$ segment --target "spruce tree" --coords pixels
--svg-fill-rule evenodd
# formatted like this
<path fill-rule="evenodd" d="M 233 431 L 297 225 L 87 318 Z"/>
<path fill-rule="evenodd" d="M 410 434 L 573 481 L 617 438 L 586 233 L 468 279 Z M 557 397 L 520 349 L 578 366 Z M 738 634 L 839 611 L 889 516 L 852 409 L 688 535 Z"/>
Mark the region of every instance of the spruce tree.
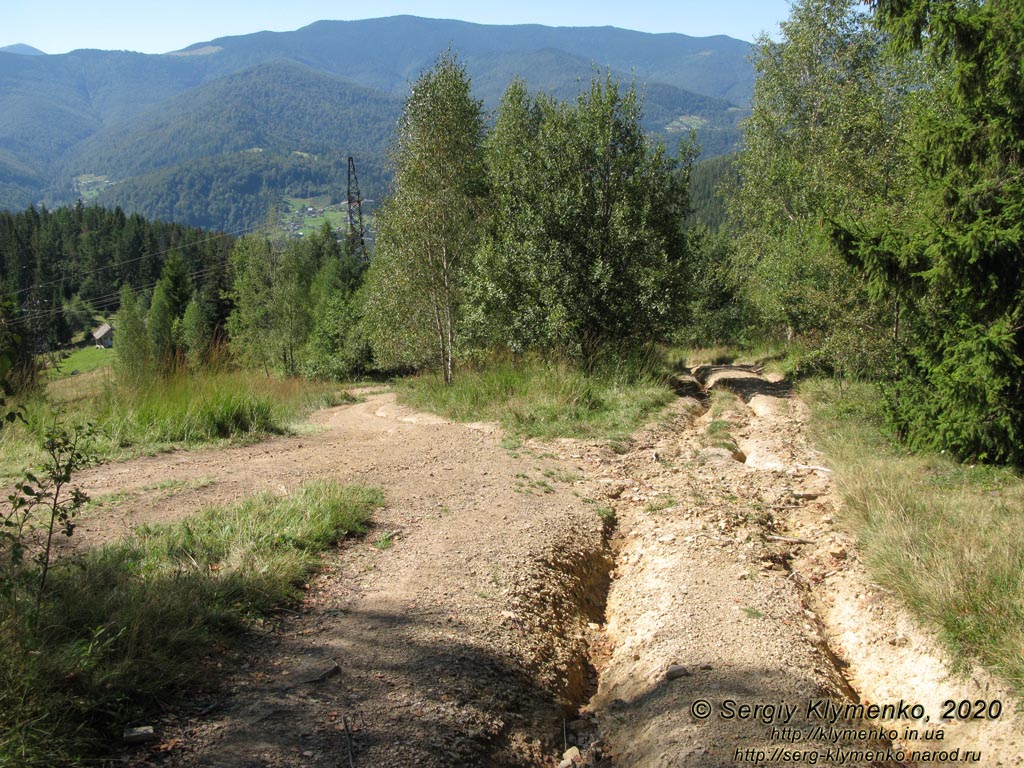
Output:
<path fill-rule="evenodd" d="M 116 359 L 116 370 L 120 379 L 130 386 L 139 384 L 151 374 L 152 357 L 150 340 L 146 330 L 145 313 L 129 284 L 125 283 L 120 289 L 120 306 L 114 322 L 115 336 L 114 348 Z"/>
<path fill-rule="evenodd" d="M 1019 0 L 992 0 L 966 3 L 953 0 L 878 1 L 877 20 L 908 60 L 922 53 L 939 74 L 921 91 L 927 107 L 918 111 L 912 134 L 914 203 L 903 217 L 860 221 L 845 219 L 836 228 L 836 241 L 879 290 L 901 290 L 913 301 L 913 333 L 903 359 L 903 392 L 893 416 L 900 430 L 913 445 L 946 449 L 964 457 L 1024 464 L 1024 102 L 1021 55 L 1024 50 L 1024 17 Z"/>

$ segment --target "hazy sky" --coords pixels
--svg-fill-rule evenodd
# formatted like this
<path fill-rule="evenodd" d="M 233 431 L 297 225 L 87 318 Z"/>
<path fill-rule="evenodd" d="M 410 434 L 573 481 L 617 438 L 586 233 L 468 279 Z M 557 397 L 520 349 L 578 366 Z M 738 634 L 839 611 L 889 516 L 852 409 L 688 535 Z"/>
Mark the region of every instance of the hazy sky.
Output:
<path fill-rule="evenodd" d="M 5 0 L 0 20 L 0 47 L 17 43 L 29 44 L 48 53 L 63 53 L 77 48 L 122 49 L 161 54 L 221 36 L 246 34 L 263 30 L 290 31 L 322 19 L 350 20 L 407 14 L 494 24 L 536 23 L 554 26 L 613 26 L 649 32 L 676 32 L 696 36 L 723 34 L 748 41 L 763 30 L 774 34 L 779 21 L 788 17 L 790 0 L 569 0 L 519 0 L 500 4 L 483 0 L 454 0 L 430 2 L 423 0 L 378 0 L 369 3 L 290 0 L 164 0 L 158 3 L 146 0 Z"/>

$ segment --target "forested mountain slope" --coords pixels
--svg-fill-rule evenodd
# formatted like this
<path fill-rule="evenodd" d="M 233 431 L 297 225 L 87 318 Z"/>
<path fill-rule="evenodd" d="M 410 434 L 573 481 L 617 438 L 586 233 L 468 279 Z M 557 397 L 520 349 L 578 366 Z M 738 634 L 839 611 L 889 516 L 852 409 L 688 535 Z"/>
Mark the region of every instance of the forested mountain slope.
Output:
<path fill-rule="evenodd" d="M 645 97 L 645 129 L 673 149 L 693 128 L 707 156 L 733 151 L 739 138 L 737 123 L 746 112 L 754 80 L 747 43 L 725 37 L 695 38 L 677 34 L 656 35 L 613 28 L 553 28 L 536 25 L 496 26 L 404 16 L 360 21 L 321 21 L 292 32 L 264 32 L 201 42 L 177 52 L 160 55 L 90 50 L 47 56 L 17 45 L 0 52 L 0 208 L 20 209 L 31 203 L 61 204 L 83 197 L 122 202 L 130 209 L 185 217 L 187 223 L 227 227 L 267 212 L 252 198 L 254 185 L 265 198 L 278 198 L 296 181 L 294 173 L 268 173 L 267 166 L 291 166 L 294 152 L 307 157 L 302 175 L 326 179 L 339 155 L 354 155 L 361 167 L 380 168 L 410 82 L 450 46 L 467 62 L 477 96 L 492 110 L 514 76 L 557 97 L 571 100 L 596 70 L 607 69 L 623 82 L 635 81 Z M 215 168 L 228 169 L 231 178 L 252 177 L 247 183 L 221 183 L 217 211 L 203 210 Z M 158 184 L 182 184 L 178 190 L 157 190 Z"/>

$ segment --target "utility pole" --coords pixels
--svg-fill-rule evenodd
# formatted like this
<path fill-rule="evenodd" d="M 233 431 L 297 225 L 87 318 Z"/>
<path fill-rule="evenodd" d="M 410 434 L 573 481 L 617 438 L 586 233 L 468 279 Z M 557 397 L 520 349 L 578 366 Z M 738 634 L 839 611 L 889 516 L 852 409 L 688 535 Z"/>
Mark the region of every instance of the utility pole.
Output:
<path fill-rule="evenodd" d="M 355 164 L 353 156 L 348 156 L 348 174 L 347 201 L 349 224 L 349 240 L 351 252 L 361 261 L 366 260 L 365 234 L 361 208 L 361 198 Z"/>

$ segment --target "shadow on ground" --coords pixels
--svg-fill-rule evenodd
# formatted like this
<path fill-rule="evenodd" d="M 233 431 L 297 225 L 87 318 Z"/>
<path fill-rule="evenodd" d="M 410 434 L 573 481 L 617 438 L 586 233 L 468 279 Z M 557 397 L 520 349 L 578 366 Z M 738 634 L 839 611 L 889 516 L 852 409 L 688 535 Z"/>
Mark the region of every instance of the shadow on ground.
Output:
<path fill-rule="evenodd" d="M 562 731 L 562 713 L 552 693 L 539 686 L 529 672 L 508 658 L 500 658 L 473 638 L 461 636 L 460 625 L 444 616 L 427 614 L 407 615 L 383 611 L 345 613 L 316 628 L 306 627 L 272 641 L 261 655 L 285 660 L 278 669 L 252 675 L 237 688 L 223 713 L 212 715 L 195 750 L 190 749 L 173 764 L 230 768 L 245 766 L 528 766 L 549 764 L 557 748 L 554 737 Z"/>

